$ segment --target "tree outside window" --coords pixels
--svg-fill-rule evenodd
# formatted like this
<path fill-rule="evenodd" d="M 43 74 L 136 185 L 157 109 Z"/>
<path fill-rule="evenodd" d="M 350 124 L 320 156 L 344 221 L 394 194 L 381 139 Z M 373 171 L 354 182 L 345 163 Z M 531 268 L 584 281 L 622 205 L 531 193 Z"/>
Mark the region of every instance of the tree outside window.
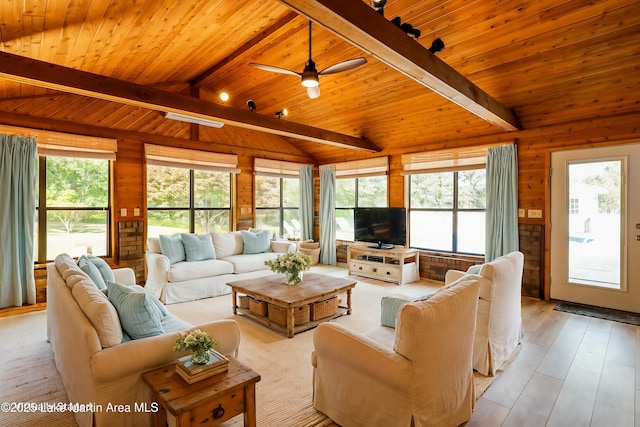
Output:
<path fill-rule="evenodd" d="M 230 228 L 231 194 L 231 173 L 152 165 L 147 165 L 147 188 L 148 236 L 153 237 L 182 233 L 228 232 Z"/>
<path fill-rule="evenodd" d="M 41 183 L 39 187 L 45 194 L 38 194 L 35 241 L 38 255 L 38 263 L 54 259 L 59 253 L 67 253 L 74 257 L 88 252 L 98 256 L 109 256 L 109 225 L 110 221 L 109 182 L 109 160 L 59 157 L 41 157 L 39 176 Z M 37 212 L 45 212 L 42 216 Z"/>

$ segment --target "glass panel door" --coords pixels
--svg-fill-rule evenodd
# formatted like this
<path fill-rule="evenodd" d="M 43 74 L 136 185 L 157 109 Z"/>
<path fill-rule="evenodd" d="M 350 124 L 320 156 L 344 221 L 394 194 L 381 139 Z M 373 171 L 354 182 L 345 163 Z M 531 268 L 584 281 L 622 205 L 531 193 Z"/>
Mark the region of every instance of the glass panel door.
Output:
<path fill-rule="evenodd" d="M 555 152 L 551 158 L 552 169 L 551 188 L 550 295 L 553 299 L 640 313 L 640 197 L 634 197 L 640 189 L 640 144 L 624 145 Z"/>

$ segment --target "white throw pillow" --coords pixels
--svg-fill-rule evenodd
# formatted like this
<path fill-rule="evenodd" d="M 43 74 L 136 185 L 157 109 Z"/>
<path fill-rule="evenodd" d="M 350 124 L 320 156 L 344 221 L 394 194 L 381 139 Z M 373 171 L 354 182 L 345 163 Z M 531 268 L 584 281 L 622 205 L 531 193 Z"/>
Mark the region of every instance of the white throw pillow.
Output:
<path fill-rule="evenodd" d="M 211 234 L 217 259 L 224 258 L 233 255 L 238 255 L 243 253 L 243 242 L 241 232 L 221 233 L 212 232 Z"/>
<path fill-rule="evenodd" d="M 147 241 L 147 250 L 148 252 L 157 253 L 161 253 L 161 249 L 160 242 L 158 237 L 149 237 Z"/>

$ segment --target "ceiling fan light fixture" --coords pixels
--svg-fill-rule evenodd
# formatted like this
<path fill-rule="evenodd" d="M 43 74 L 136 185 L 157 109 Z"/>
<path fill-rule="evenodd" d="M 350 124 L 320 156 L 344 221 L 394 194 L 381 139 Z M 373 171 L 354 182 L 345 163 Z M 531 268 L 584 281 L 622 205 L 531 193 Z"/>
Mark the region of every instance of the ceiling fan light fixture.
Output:
<path fill-rule="evenodd" d="M 317 70 L 315 66 L 315 62 L 310 57 L 306 63 L 305 62 L 305 67 L 301 75 L 301 82 L 302 86 L 307 87 L 315 87 L 319 85 L 319 79 Z"/>
<path fill-rule="evenodd" d="M 304 72 L 302 76 L 301 82 L 302 86 L 309 88 L 310 87 L 315 87 L 319 86 L 319 79 L 317 73 L 305 72 Z"/>
<path fill-rule="evenodd" d="M 319 76 L 322 75 L 334 74 L 347 71 L 358 67 L 367 63 L 366 58 L 356 58 L 336 63 L 318 72 L 316 68 L 316 65 L 312 59 L 312 21 L 309 21 L 309 57 L 305 65 L 303 72 L 299 73 L 288 69 L 269 65 L 254 63 L 250 63 L 249 65 L 266 71 L 290 75 L 294 75 L 300 77 L 302 86 L 307 88 L 308 97 L 313 99 L 320 96 L 319 81 Z"/>

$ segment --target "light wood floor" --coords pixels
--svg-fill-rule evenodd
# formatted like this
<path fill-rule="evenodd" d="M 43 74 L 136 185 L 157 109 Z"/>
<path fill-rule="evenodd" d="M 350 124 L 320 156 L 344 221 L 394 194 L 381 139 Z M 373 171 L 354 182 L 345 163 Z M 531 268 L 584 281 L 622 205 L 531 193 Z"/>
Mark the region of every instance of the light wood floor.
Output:
<path fill-rule="evenodd" d="M 552 310 L 556 303 L 523 297 L 522 308 L 525 335 L 520 352 L 478 401 L 472 417 L 465 427 L 480 426 L 484 427 L 505 426 L 571 426 L 640 427 L 640 327 L 561 312 Z M 0 316 L 19 314 L 21 309 L 0 309 Z M 47 306 L 43 304 L 29 309 L 42 309 Z"/>
<path fill-rule="evenodd" d="M 561 312 L 552 310 L 556 303 L 524 297 L 522 310 L 525 333 L 521 351 L 478 401 L 472 418 L 465 426 L 572 426 L 640 427 L 640 327 Z"/>

